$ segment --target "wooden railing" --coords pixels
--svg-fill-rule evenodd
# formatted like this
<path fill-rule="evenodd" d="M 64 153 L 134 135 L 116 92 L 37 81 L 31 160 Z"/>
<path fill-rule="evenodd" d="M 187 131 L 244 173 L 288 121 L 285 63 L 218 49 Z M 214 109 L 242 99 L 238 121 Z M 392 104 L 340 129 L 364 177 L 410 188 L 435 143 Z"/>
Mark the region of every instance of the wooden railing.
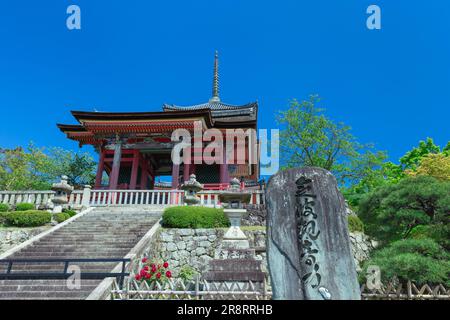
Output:
<path fill-rule="evenodd" d="M 123 206 L 134 205 L 138 206 L 149 205 L 163 206 L 168 205 L 183 205 L 183 198 L 184 192 L 180 190 L 92 190 L 88 187 L 83 190 L 76 190 L 72 192 L 68 198 L 68 203 L 70 207 L 107 206 Z M 0 203 L 8 204 L 12 206 L 23 202 L 35 204 L 36 208 L 40 206 L 51 206 L 51 200 L 54 195 L 54 191 L 0 191 Z M 198 194 L 202 206 L 213 207 L 219 207 L 221 204 L 218 197 L 220 190 L 204 190 Z M 257 207 L 264 206 L 264 191 L 260 190 L 245 190 L 242 192 L 248 192 L 252 194 L 249 204 Z"/>

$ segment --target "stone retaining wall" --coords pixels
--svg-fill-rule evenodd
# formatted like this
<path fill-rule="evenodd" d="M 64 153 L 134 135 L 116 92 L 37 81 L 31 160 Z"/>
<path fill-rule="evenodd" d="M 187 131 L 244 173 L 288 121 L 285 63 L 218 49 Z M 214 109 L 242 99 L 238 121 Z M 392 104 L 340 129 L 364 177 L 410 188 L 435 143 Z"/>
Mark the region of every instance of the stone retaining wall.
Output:
<path fill-rule="evenodd" d="M 370 252 L 379 244 L 375 241 L 370 239 L 368 236 L 361 232 L 350 233 L 350 239 L 352 250 L 356 265 L 357 272 L 361 271 L 361 266 L 362 262 L 370 258 Z"/>
<path fill-rule="evenodd" d="M 226 230 L 224 229 L 162 229 L 155 236 L 150 248 L 146 251 L 150 253 L 149 256 L 169 262 L 170 268 L 174 275 L 177 275 L 181 267 L 187 265 L 191 267 L 200 273 L 205 270 L 208 263 L 213 258 Z M 247 230 L 244 226 L 243 230 L 249 240 L 250 247 L 256 249 L 256 259 L 262 260 L 263 271 L 267 272 L 267 264 L 265 247 L 266 235 L 266 228 L 262 228 Z M 358 272 L 360 269 L 359 264 L 368 258 L 370 250 L 373 250 L 373 243 L 369 240 L 367 236 L 361 233 L 351 233 L 350 238 L 353 252 Z"/>
<path fill-rule="evenodd" d="M 0 228 L 0 254 L 14 247 L 45 231 L 53 226 L 41 226 L 43 227 L 27 228 L 14 228 L 10 227 L 6 228 Z"/>

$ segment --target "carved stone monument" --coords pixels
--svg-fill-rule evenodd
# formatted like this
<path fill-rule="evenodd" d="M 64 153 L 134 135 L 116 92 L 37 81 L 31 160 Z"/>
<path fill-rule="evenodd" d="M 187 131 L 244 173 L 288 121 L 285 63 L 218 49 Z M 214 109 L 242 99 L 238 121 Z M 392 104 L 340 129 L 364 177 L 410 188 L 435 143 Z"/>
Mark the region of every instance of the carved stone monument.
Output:
<path fill-rule="evenodd" d="M 336 180 L 331 173 L 321 168 L 305 167 L 280 172 L 270 178 L 266 191 L 267 219 L 267 247 L 268 261 L 274 299 L 305 300 L 335 300 L 360 299 L 360 292 L 355 265 L 351 250 L 347 222 L 346 210 L 344 198 L 338 189 Z"/>

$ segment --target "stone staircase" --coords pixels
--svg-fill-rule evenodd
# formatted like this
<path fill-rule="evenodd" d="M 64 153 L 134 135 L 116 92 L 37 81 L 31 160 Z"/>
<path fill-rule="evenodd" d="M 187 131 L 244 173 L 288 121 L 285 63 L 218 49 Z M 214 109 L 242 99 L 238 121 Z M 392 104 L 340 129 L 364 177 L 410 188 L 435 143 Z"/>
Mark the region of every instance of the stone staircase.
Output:
<path fill-rule="evenodd" d="M 56 230 L 10 256 L 6 259 L 65 259 L 117 258 L 124 258 L 145 234 L 160 218 L 162 211 L 136 208 L 117 208 L 97 208 L 57 230 Z M 66 280 L 0 280 L 0 300 L 15 299 L 85 299 L 98 285 L 103 280 L 93 280 L 81 279 L 81 289 L 68 289 Z M 11 272 L 62 272 L 64 268 L 64 263 L 36 263 L 18 264 L 14 263 Z M 98 262 L 94 263 L 74 263 L 80 268 L 81 272 L 109 272 L 116 266 L 117 262 L 109 263 Z M 5 272 L 8 265 L 0 261 L 0 273 Z"/>

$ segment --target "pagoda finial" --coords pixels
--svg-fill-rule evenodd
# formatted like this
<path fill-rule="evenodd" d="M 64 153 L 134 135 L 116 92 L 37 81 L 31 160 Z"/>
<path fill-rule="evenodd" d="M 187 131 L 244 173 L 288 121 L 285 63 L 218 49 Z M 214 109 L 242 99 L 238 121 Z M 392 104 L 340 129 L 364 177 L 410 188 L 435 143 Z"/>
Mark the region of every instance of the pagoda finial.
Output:
<path fill-rule="evenodd" d="M 216 49 L 215 54 L 214 67 L 213 80 L 212 97 L 210 100 L 210 102 L 218 102 L 220 101 L 219 94 L 219 81 L 218 62 L 218 52 Z"/>

